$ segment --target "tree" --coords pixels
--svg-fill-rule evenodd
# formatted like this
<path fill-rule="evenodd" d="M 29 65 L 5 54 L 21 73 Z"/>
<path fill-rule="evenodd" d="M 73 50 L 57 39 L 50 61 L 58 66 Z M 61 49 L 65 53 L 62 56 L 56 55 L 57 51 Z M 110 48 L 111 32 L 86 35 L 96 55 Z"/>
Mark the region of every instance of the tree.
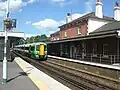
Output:
<path fill-rule="evenodd" d="M 47 39 L 47 36 L 44 34 L 40 36 L 42 40 L 43 39 Z"/>
<path fill-rule="evenodd" d="M 39 36 L 41 35 L 34 36 L 33 38 L 33 36 L 29 38 L 26 39 L 26 42 L 29 43 L 38 42 L 45 41 L 49 39 L 44 33 L 43 35 Z"/>
<path fill-rule="evenodd" d="M 36 36 L 35 37 L 35 42 L 39 42 L 41 39 L 42 38 L 38 35 Z"/>

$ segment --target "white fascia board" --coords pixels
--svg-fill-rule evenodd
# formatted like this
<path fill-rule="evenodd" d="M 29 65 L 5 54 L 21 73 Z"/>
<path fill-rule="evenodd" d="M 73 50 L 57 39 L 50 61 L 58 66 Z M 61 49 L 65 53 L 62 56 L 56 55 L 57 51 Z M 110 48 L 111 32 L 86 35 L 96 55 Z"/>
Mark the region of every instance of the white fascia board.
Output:
<path fill-rule="evenodd" d="M 120 36 L 120 30 L 116 31 L 118 32 L 118 36 Z"/>
<path fill-rule="evenodd" d="M 7 32 L 7 36 L 12 37 L 17 37 L 24 38 L 25 34 L 24 36 L 24 32 Z M 4 32 L 0 32 L 0 37 L 4 37 L 5 35 L 5 33 Z"/>

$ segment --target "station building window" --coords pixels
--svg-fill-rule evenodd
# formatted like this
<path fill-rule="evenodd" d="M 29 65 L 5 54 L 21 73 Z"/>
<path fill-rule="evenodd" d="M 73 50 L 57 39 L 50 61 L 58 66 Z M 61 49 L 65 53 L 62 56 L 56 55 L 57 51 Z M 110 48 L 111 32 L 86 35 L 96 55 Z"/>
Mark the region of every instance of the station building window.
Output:
<path fill-rule="evenodd" d="M 56 39 L 59 40 L 59 38 Z"/>
<path fill-rule="evenodd" d="M 82 43 L 82 52 L 84 55 L 85 57 L 86 55 L 86 44 L 84 43 Z"/>
<path fill-rule="evenodd" d="M 95 43 L 93 43 L 93 56 L 97 56 L 97 44 Z"/>
<path fill-rule="evenodd" d="M 103 56 L 108 56 L 108 44 L 103 44 Z"/>
<path fill-rule="evenodd" d="M 67 32 L 64 33 L 65 37 L 67 37 Z"/>
<path fill-rule="evenodd" d="M 77 29 L 78 34 L 81 34 L 80 29 L 80 25 Z"/>
<path fill-rule="evenodd" d="M 87 48 L 85 42 L 84 44 L 84 53 L 86 57 Z"/>

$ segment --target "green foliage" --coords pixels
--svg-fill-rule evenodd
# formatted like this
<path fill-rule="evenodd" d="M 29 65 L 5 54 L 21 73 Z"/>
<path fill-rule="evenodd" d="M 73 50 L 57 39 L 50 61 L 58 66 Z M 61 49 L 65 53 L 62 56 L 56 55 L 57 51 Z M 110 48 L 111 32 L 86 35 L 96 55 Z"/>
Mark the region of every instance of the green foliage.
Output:
<path fill-rule="evenodd" d="M 45 34 L 44 34 L 40 36 L 38 35 L 33 37 L 33 36 L 29 38 L 26 39 L 27 44 L 28 43 L 31 43 L 36 42 L 45 41 L 49 39 Z"/>

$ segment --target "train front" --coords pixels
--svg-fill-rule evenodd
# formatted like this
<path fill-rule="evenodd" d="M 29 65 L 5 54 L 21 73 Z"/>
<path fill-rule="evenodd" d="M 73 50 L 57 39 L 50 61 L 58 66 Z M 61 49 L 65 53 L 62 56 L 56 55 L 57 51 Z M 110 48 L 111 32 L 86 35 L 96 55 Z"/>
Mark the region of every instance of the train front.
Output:
<path fill-rule="evenodd" d="M 39 58 L 42 60 L 47 60 L 47 44 L 40 44 L 39 53 Z"/>

